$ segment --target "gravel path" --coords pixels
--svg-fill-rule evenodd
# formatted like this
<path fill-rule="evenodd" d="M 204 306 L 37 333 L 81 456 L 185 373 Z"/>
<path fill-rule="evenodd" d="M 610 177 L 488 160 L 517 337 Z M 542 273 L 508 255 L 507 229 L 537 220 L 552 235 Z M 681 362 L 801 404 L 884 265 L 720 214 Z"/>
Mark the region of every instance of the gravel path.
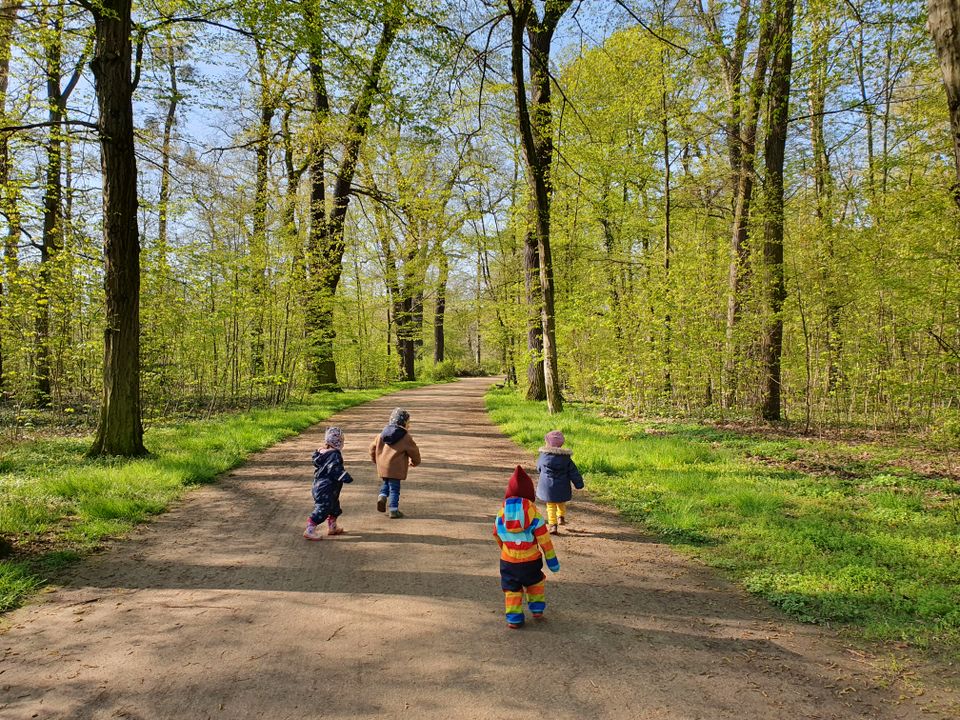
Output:
<path fill-rule="evenodd" d="M 492 520 L 513 465 L 534 459 L 507 440 L 488 420 L 481 400 L 490 380 L 470 380 L 402 392 L 344 412 L 335 418 L 347 435 L 345 460 L 356 481 L 342 492 L 344 536 L 311 543 L 300 537 L 310 502 L 310 452 L 323 440 L 323 425 L 257 455 L 216 484 L 193 491 L 172 511 L 78 566 L 67 586 L 6 617 L 0 641 L 0 716 L 3 720 L 113 718 L 172 719 L 237 718 L 417 718 L 687 719 L 834 718 L 874 720 L 948 717 L 929 696 L 903 698 L 903 687 L 890 686 L 872 665 L 818 629 L 792 624 L 699 565 L 642 535 L 605 509 L 576 497 L 568 531 L 555 540 L 562 571 L 547 578 L 547 620 L 510 632 L 503 621 Z M 374 510 L 378 484 L 365 448 L 397 404 L 408 408 L 425 463 L 404 482 L 401 507 L 408 517 L 394 521 Z"/>

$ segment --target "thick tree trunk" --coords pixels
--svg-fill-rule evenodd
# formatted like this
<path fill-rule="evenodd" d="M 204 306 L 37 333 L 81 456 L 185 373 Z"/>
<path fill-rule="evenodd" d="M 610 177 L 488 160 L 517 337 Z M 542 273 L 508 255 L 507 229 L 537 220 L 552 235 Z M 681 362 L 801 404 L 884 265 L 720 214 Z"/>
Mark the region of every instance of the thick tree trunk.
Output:
<path fill-rule="evenodd" d="M 542 21 L 538 16 L 532 0 L 508 0 L 508 7 L 512 20 L 511 57 L 517 115 L 533 214 L 529 221 L 537 242 L 541 299 L 540 309 L 543 347 L 543 371 L 547 405 L 551 413 L 561 412 L 562 407 L 556 343 L 553 270 L 550 240 L 550 220 L 552 185 L 551 166 L 553 155 L 553 136 L 549 63 L 552 38 L 560 19 L 571 4 L 571 0 L 546 0 Z M 531 96 L 528 104 L 523 57 L 525 30 L 527 35 Z"/>
<path fill-rule="evenodd" d="M 267 225 L 270 141 L 272 132 L 272 123 L 276 110 L 272 92 L 269 85 L 272 81 L 266 63 L 266 52 L 262 42 L 256 41 L 257 59 L 261 87 L 260 92 L 259 123 L 257 129 L 257 141 L 255 145 L 255 175 L 253 221 L 249 250 L 251 269 L 251 288 L 255 314 L 251 340 L 251 372 L 255 377 L 262 375 L 264 368 L 264 309 L 267 281 L 266 277 L 268 258 Z"/>
<path fill-rule="evenodd" d="M 325 127 L 330 111 L 323 66 L 322 44 L 317 40 L 309 46 L 309 72 L 311 80 L 313 125 L 309 149 L 310 197 L 309 227 L 306 257 L 307 283 L 307 306 L 308 372 L 311 390 L 322 389 L 315 379 L 320 376 L 327 377 L 332 373 L 335 379 L 335 369 L 317 367 L 321 362 L 320 355 L 328 340 L 322 329 L 319 280 L 323 266 L 322 254 L 327 223 L 325 163 L 328 148 L 324 139 Z M 311 31 L 319 38 L 320 30 L 315 26 L 316 20 L 309 11 L 311 6 L 307 5 L 307 18 Z M 329 342 L 331 349 L 333 339 L 331 335 Z M 328 361 L 332 363 L 332 354 Z"/>
<path fill-rule="evenodd" d="M 139 301 L 140 283 L 137 178 L 133 119 L 131 67 L 131 0 L 103 0 L 94 7 L 95 49 L 92 63 L 98 107 L 104 193 L 104 240 L 106 312 L 105 349 L 103 372 L 104 393 L 97 433 L 90 455 L 145 455 L 140 399 L 139 322 Z"/>
<path fill-rule="evenodd" d="M 952 192 L 955 201 L 960 208 L 960 5 L 954 0 L 928 0 L 928 27 L 936 48 L 945 87 L 951 124 L 956 177 Z"/>
<path fill-rule="evenodd" d="M 310 360 L 310 385 L 313 390 L 338 387 L 336 368 L 334 357 L 334 308 L 335 296 L 341 275 L 344 250 L 344 226 L 360 152 L 368 131 L 370 113 L 379 88 L 383 67 L 402 20 L 401 6 L 391 1 L 385 11 L 381 34 L 359 95 L 348 112 L 343 154 L 336 176 L 329 215 L 320 225 L 311 225 L 311 263 L 312 267 L 308 329 Z M 318 44 L 311 53 L 311 70 L 315 94 L 322 85 L 323 68 L 319 62 L 320 49 Z M 322 217 L 315 200 L 312 204 L 312 220 L 315 222 Z M 319 110 L 318 127 L 329 113 Z M 319 194 L 314 180 L 314 198 Z M 314 110 L 318 111 L 319 104 L 315 101 Z M 311 29 L 319 35 L 320 28 Z"/>
<path fill-rule="evenodd" d="M 762 357 L 764 372 L 761 413 L 765 420 L 778 422 L 781 418 L 781 365 L 783 334 L 782 308 L 786 297 L 783 262 L 784 258 L 784 182 L 783 178 L 785 149 L 789 120 L 789 102 L 792 66 L 792 37 L 795 0 L 776 0 L 776 16 L 767 112 L 767 129 L 765 143 L 764 214 L 764 242 L 763 247 L 765 294 L 768 307 L 765 330 L 762 339 Z"/>
<path fill-rule="evenodd" d="M 7 231 L 4 241 L 4 255 L 0 271 L 0 394 L 3 390 L 5 377 L 4 361 L 6 350 L 4 345 L 5 315 L 3 306 L 4 294 L 16 269 L 17 261 L 17 248 L 19 241 L 19 219 L 17 215 L 18 199 L 10 176 L 9 137 L 8 133 L 0 133 L 0 212 L 6 223 Z M 20 0 L 1 0 L 0 5 L 0 123 L 4 123 L 6 116 L 6 101 L 9 78 L 9 70 L 13 32 L 20 7 Z"/>

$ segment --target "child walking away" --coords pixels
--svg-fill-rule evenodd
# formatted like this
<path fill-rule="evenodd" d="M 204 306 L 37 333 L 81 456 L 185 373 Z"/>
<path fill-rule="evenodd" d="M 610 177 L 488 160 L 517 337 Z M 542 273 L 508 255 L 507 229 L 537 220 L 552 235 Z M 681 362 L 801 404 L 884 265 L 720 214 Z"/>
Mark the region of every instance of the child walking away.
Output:
<path fill-rule="evenodd" d="M 344 467 L 341 453 L 344 443 L 343 432 L 337 427 L 329 427 L 325 434 L 325 448 L 313 452 L 314 477 L 312 492 L 315 505 L 303 535 L 307 540 L 320 540 L 322 536 L 318 527 L 326 520 L 328 535 L 339 535 L 345 531 L 337 525 L 337 519 L 342 513 L 339 499 L 343 484 L 353 480 Z"/>
<path fill-rule="evenodd" d="M 382 481 L 377 503 L 377 511 L 385 512 L 389 503 L 389 518 L 402 518 L 404 514 L 399 511 L 400 482 L 407 477 L 409 466 L 419 466 L 421 459 L 420 451 L 408 430 L 410 419 L 409 413 L 402 408 L 394 408 L 388 423 L 370 446 L 370 458 L 377 466 L 378 474 Z"/>
<path fill-rule="evenodd" d="M 584 483 L 582 476 L 572 459 L 572 451 L 562 447 L 565 438 L 560 430 L 552 430 L 545 437 L 545 446 L 540 448 L 537 464 L 539 479 L 536 495 L 538 499 L 546 503 L 548 527 L 551 534 L 558 534 L 560 525 L 566 524 L 566 503 L 572 499 L 571 484 L 578 489 L 583 489 Z"/>
<path fill-rule="evenodd" d="M 518 465 L 512 474 L 505 493 L 505 499 L 496 519 L 493 534 L 501 550 L 500 561 L 501 586 L 505 596 L 505 610 L 507 625 L 512 629 L 520 628 L 524 624 L 523 597 L 525 591 L 529 610 L 535 619 L 541 618 L 545 609 L 543 559 L 552 572 L 559 571 L 559 563 L 542 517 L 535 504 L 533 483 L 528 474 Z"/>

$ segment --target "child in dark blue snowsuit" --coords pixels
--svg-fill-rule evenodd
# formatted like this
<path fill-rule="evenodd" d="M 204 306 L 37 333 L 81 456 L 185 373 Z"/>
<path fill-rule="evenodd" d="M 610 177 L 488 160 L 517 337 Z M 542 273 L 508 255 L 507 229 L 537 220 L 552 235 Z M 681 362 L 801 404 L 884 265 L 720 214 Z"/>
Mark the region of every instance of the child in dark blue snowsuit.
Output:
<path fill-rule="evenodd" d="M 571 484 L 578 489 L 584 489 L 583 478 L 572 458 L 572 451 L 562 447 L 565 439 L 561 431 L 553 430 L 545 436 L 545 446 L 540 448 L 537 464 L 539 475 L 536 498 L 546 503 L 548 529 L 551 534 L 559 534 L 559 525 L 566 524 L 566 504 L 572 497 Z"/>
<path fill-rule="evenodd" d="M 337 427 L 330 427 L 325 434 L 325 449 L 313 452 L 314 477 L 312 492 L 315 505 L 303 535 L 307 540 L 320 540 L 322 536 L 317 527 L 327 520 L 327 535 L 339 535 L 345 531 L 337 525 L 337 519 L 342 513 L 339 499 L 343 484 L 354 480 L 344 468 L 341 450 L 344 443 L 343 432 Z"/>

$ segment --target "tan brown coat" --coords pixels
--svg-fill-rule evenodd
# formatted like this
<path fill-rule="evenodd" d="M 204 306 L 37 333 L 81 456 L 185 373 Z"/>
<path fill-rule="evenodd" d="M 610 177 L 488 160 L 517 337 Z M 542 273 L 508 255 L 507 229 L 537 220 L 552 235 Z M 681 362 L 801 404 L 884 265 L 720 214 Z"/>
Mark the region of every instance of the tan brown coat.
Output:
<path fill-rule="evenodd" d="M 420 450 L 408 432 L 402 438 L 392 445 L 387 444 L 379 434 L 370 446 L 370 458 L 377 466 L 378 475 L 382 478 L 388 478 L 402 480 L 407 477 L 409 467 L 419 465 L 421 461 Z"/>

